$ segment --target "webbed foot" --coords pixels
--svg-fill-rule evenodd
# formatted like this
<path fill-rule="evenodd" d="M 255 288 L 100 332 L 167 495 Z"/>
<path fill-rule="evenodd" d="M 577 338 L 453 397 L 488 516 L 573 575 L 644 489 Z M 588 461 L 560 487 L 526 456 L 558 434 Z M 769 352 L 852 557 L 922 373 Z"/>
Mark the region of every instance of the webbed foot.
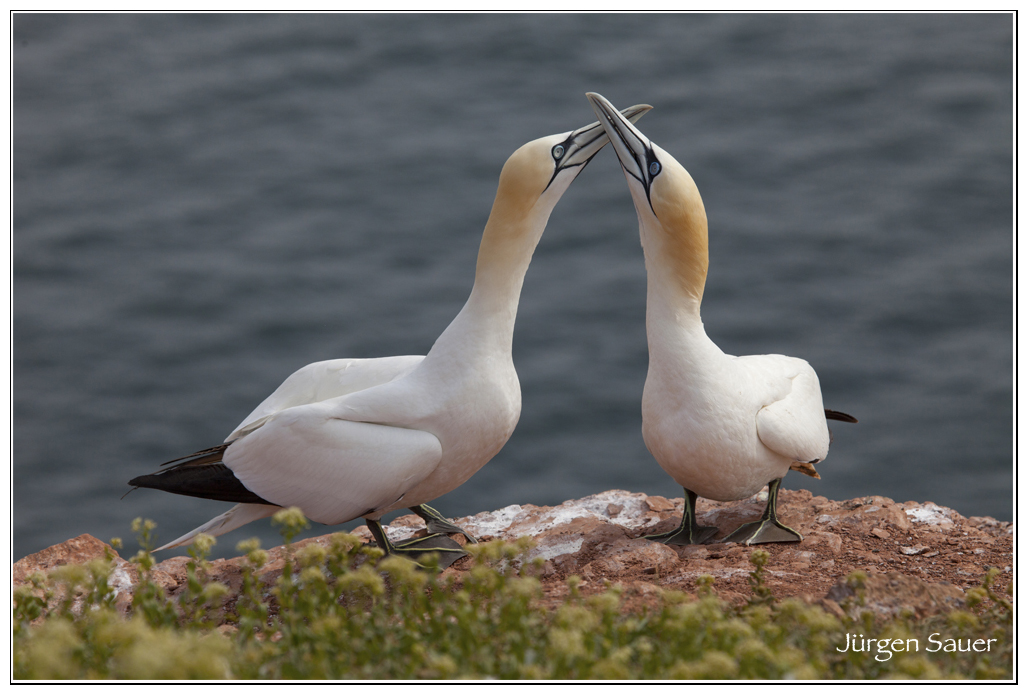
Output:
<path fill-rule="evenodd" d="M 436 533 L 423 537 L 392 543 L 391 553 L 407 557 L 417 562 L 419 557 L 431 553 L 435 553 L 439 555 L 438 569 L 445 569 L 461 558 L 469 555 L 457 542 L 442 533 Z"/>
<path fill-rule="evenodd" d="M 704 543 L 713 537 L 720 530 L 716 527 L 708 526 L 699 526 L 696 522 L 695 513 L 696 493 L 683 488 L 685 493 L 683 516 L 679 527 L 671 531 L 659 534 L 644 536 L 645 539 L 673 546 L 684 546 Z"/>
<path fill-rule="evenodd" d="M 458 543 L 444 534 L 438 533 L 416 538 L 409 539 L 395 543 L 389 541 L 380 522 L 376 520 L 366 519 L 367 525 L 373 536 L 377 545 L 388 555 L 392 554 L 407 557 L 423 568 L 427 567 L 419 562 L 418 558 L 427 554 L 434 553 L 438 555 L 438 569 L 444 569 L 468 554 Z"/>
<path fill-rule="evenodd" d="M 409 509 L 425 521 L 429 533 L 439 533 L 444 534 L 457 533 L 461 534 L 471 543 L 478 543 L 477 539 L 462 528 L 456 525 L 443 516 L 435 509 L 425 504 L 410 507 Z"/>
<path fill-rule="evenodd" d="M 779 522 L 777 516 L 777 498 L 781 479 L 777 479 L 770 482 L 768 488 L 768 504 L 759 521 L 744 524 L 739 528 L 724 538 L 722 542 L 731 542 L 749 545 L 778 542 L 800 542 L 803 538 L 801 534 Z"/>
<path fill-rule="evenodd" d="M 645 539 L 663 543 L 666 545 L 677 546 L 683 546 L 695 544 L 702 544 L 714 536 L 719 530 L 717 527 L 695 526 L 690 527 L 684 525 L 666 533 L 644 536 Z"/>
<path fill-rule="evenodd" d="M 747 545 L 780 542 L 798 542 L 802 540 L 802 535 L 777 521 L 767 520 L 762 520 L 755 522 L 746 523 L 724 538 L 723 542 L 741 543 Z"/>

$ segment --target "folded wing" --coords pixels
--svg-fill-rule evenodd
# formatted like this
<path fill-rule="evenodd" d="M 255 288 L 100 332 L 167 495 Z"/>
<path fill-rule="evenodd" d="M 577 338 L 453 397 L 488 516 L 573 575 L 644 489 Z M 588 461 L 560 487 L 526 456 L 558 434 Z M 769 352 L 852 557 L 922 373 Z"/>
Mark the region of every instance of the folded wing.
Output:
<path fill-rule="evenodd" d="M 228 442 L 237 439 L 261 427 L 271 416 L 288 408 L 320 402 L 371 388 L 409 374 L 425 357 L 410 355 L 364 359 L 336 359 L 312 363 L 298 370 L 291 375 L 249 415 L 242 422 L 224 441 Z"/>
<path fill-rule="evenodd" d="M 771 450 L 795 462 L 815 463 L 827 457 L 830 440 L 817 376 L 809 366 L 803 363 L 806 368 L 800 370 L 790 379 L 791 387 L 783 397 L 761 408 L 756 415 L 757 434 L 761 442 Z"/>
<path fill-rule="evenodd" d="M 442 456 L 442 445 L 433 434 L 416 429 L 337 419 L 328 404 L 319 403 L 287 409 L 271 418 L 261 427 L 229 446 L 222 461 L 246 487 L 261 498 L 279 506 L 299 506 L 308 518 L 326 524 L 337 524 L 384 509 L 395 503 L 436 468 Z"/>

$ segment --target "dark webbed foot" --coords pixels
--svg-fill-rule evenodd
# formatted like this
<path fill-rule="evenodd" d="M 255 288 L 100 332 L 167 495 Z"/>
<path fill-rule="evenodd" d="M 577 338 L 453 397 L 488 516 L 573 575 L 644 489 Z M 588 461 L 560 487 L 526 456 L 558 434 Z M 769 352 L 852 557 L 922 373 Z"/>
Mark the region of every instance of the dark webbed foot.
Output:
<path fill-rule="evenodd" d="M 661 543 L 672 546 L 684 546 L 696 544 L 703 544 L 715 535 L 720 530 L 716 527 L 695 526 L 691 527 L 680 526 L 680 527 L 666 533 L 644 536 L 645 539 Z"/>
<path fill-rule="evenodd" d="M 723 539 L 723 542 L 731 542 L 749 545 L 778 542 L 798 542 L 802 540 L 802 535 L 778 521 L 777 514 L 777 497 L 781 479 L 777 479 L 769 483 L 768 496 L 768 504 L 760 520 L 744 524 L 736 530 Z"/>
<path fill-rule="evenodd" d="M 672 531 L 654 535 L 644 536 L 645 539 L 673 546 L 683 546 L 695 544 L 701 544 L 712 538 L 720 530 L 716 527 L 700 526 L 696 523 L 695 513 L 696 493 L 683 488 L 685 493 L 683 516 L 680 526 Z"/>
<path fill-rule="evenodd" d="M 436 553 L 439 557 L 439 568 L 444 569 L 468 554 L 458 543 L 443 533 L 429 535 L 424 537 L 411 539 L 392 544 L 391 554 L 406 556 L 415 561 L 421 556 L 430 553 Z"/>
<path fill-rule="evenodd" d="M 763 520 L 745 524 L 723 539 L 723 542 L 741 543 L 747 545 L 778 542 L 798 542 L 802 540 L 802 535 L 776 521 Z"/>
<path fill-rule="evenodd" d="M 393 543 L 388 540 L 380 522 L 376 520 L 366 519 L 367 525 L 373 536 L 377 545 L 388 555 L 397 555 L 406 557 L 423 567 L 418 561 L 421 556 L 432 553 L 437 554 L 439 558 L 438 567 L 444 569 L 468 554 L 458 543 L 444 534 L 437 533 L 426 536 Z"/>
<path fill-rule="evenodd" d="M 456 525 L 443 516 L 435 509 L 425 504 L 408 508 L 425 521 L 429 533 L 437 533 L 444 534 L 457 533 L 461 534 L 471 543 L 478 543 L 477 539 L 462 528 Z"/>

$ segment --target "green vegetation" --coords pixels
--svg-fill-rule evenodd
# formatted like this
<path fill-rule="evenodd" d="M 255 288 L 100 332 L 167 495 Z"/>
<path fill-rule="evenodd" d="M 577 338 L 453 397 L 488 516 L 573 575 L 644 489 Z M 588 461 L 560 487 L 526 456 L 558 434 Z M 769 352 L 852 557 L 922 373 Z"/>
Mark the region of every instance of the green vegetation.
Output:
<path fill-rule="evenodd" d="M 242 587 L 236 592 L 208 579 L 206 556 L 215 541 L 202 535 L 191 548 L 187 586 L 176 599 L 170 599 L 150 577 L 153 523 L 137 520 L 134 526 L 144 548 L 131 560 L 142 574 L 127 618 L 118 612 L 109 580 L 113 559 L 60 568 L 14 591 L 14 678 L 19 679 L 411 679 L 500 678 L 504 679 L 957 678 L 1012 678 L 1012 607 L 1009 599 L 994 589 L 995 572 L 990 572 L 982 586 L 968 591 L 968 610 L 918 621 L 909 616 L 882 623 L 865 611 L 859 621 L 841 620 L 800 600 L 776 600 L 763 580 L 768 553 L 758 550 L 751 555 L 753 597 L 739 608 L 717 598 L 711 577 L 701 578 L 696 599 L 675 591 L 660 591 L 657 607 L 624 611 L 620 590 L 613 586 L 598 594 L 584 597 L 574 576 L 563 599 L 545 602 L 536 564 L 515 562 L 531 545 L 525 538 L 514 544 L 494 542 L 467 547 L 476 562 L 470 572 L 442 577 L 399 557 L 387 557 L 348 534 L 333 534 L 328 548 L 311 543 L 294 552 L 290 542 L 307 521 L 294 509 L 276 515 L 288 548 L 283 574 L 269 587 L 257 577 L 269 558 L 254 539 L 239 546 L 247 558 Z M 857 639 L 875 641 L 868 651 L 839 650 Z M 857 572 L 850 578 L 860 604 L 863 577 Z M 971 651 L 947 651 L 949 639 Z"/>

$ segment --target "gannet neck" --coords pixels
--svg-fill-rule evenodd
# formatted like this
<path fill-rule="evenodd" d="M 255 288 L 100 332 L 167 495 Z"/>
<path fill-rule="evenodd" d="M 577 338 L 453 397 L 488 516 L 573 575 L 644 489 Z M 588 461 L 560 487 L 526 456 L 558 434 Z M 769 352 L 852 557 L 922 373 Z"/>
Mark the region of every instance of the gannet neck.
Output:
<path fill-rule="evenodd" d="M 465 354 L 484 349 L 494 354 L 511 354 L 514 328 L 524 279 L 536 246 L 546 225 L 548 215 L 539 219 L 522 220 L 520 224 L 495 223 L 492 217 L 482 241 L 476 273 L 476 279 L 469 298 L 463 309 L 435 343 L 427 358 L 431 360 L 435 352 L 455 350 Z"/>
<path fill-rule="evenodd" d="M 509 307 L 511 298 L 515 309 L 525 275 L 545 227 L 552 209 L 541 204 L 528 209 L 513 208 L 500 201 L 501 191 L 484 231 L 477 260 L 475 280 L 472 297 L 497 309 Z"/>
<path fill-rule="evenodd" d="M 524 278 L 551 212 L 573 177 L 548 184 L 553 166 L 549 157 L 549 137 L 526 144 L 513 154 L 503 168 L 492 210 L 484 230 L 477 260 L 475 282 L 468 302 L 448 329 L 441 335 L 429 355 L 445 349 L 466 352 L 487 346 L 493 351 L 504 351 L 509 355 L 512 344 L 514 326 Z"/>
<path fill-rule="evenodd" d="M 661 176 L 654 181 L 650 193 L 651 216 L 640 213 L 640 232 L 644 247 L 654 251 L 647 254 L 648 262 L 658 274 L 658 280 L 667 287 L 669 293 L 680 293 L 683 304 L 695 303 L 697 312 L 702 299 L 708 268 L 708 244 L 707 219 L 701 196 L 691 176 L 679 163 L 654 145 L 653 149 L 660 154 L 663 165 Z"/>
<path fill-rule="evenodd" d="M 724 354 L 705 332 L 701 318 L 701 306 L 708 266 L 707 220 L 704 207 L 696 186 L 688 172 L 669 155 L 652 145 L 663 165 L 660 175 L 653 181 L 647 207 L 643 208 L 640 200 L 636 200 L 647 271 L 647 300 L 646 321 L 651 373 L 658 379 L 671 374 L 676 379 L 687 378 L 701 382 L 706 381 Z"/>
<path fill-rule="evenodd" d="M 650 373 L 658 375 L 670 371 L 680 376 L 687 372 L 699 376 L 715 361 L 723 358 L 724 354 L 705 332 L 700 311 L 700 298 L 682 290 L 677 283 L 680 278 L 673 266 L 654 260 L 655 253 L 645 247 L 647 278 L 646 330 L 650 356 Z M 668 282 L 668 277 L 674 278 L 675 282 Z"/>

